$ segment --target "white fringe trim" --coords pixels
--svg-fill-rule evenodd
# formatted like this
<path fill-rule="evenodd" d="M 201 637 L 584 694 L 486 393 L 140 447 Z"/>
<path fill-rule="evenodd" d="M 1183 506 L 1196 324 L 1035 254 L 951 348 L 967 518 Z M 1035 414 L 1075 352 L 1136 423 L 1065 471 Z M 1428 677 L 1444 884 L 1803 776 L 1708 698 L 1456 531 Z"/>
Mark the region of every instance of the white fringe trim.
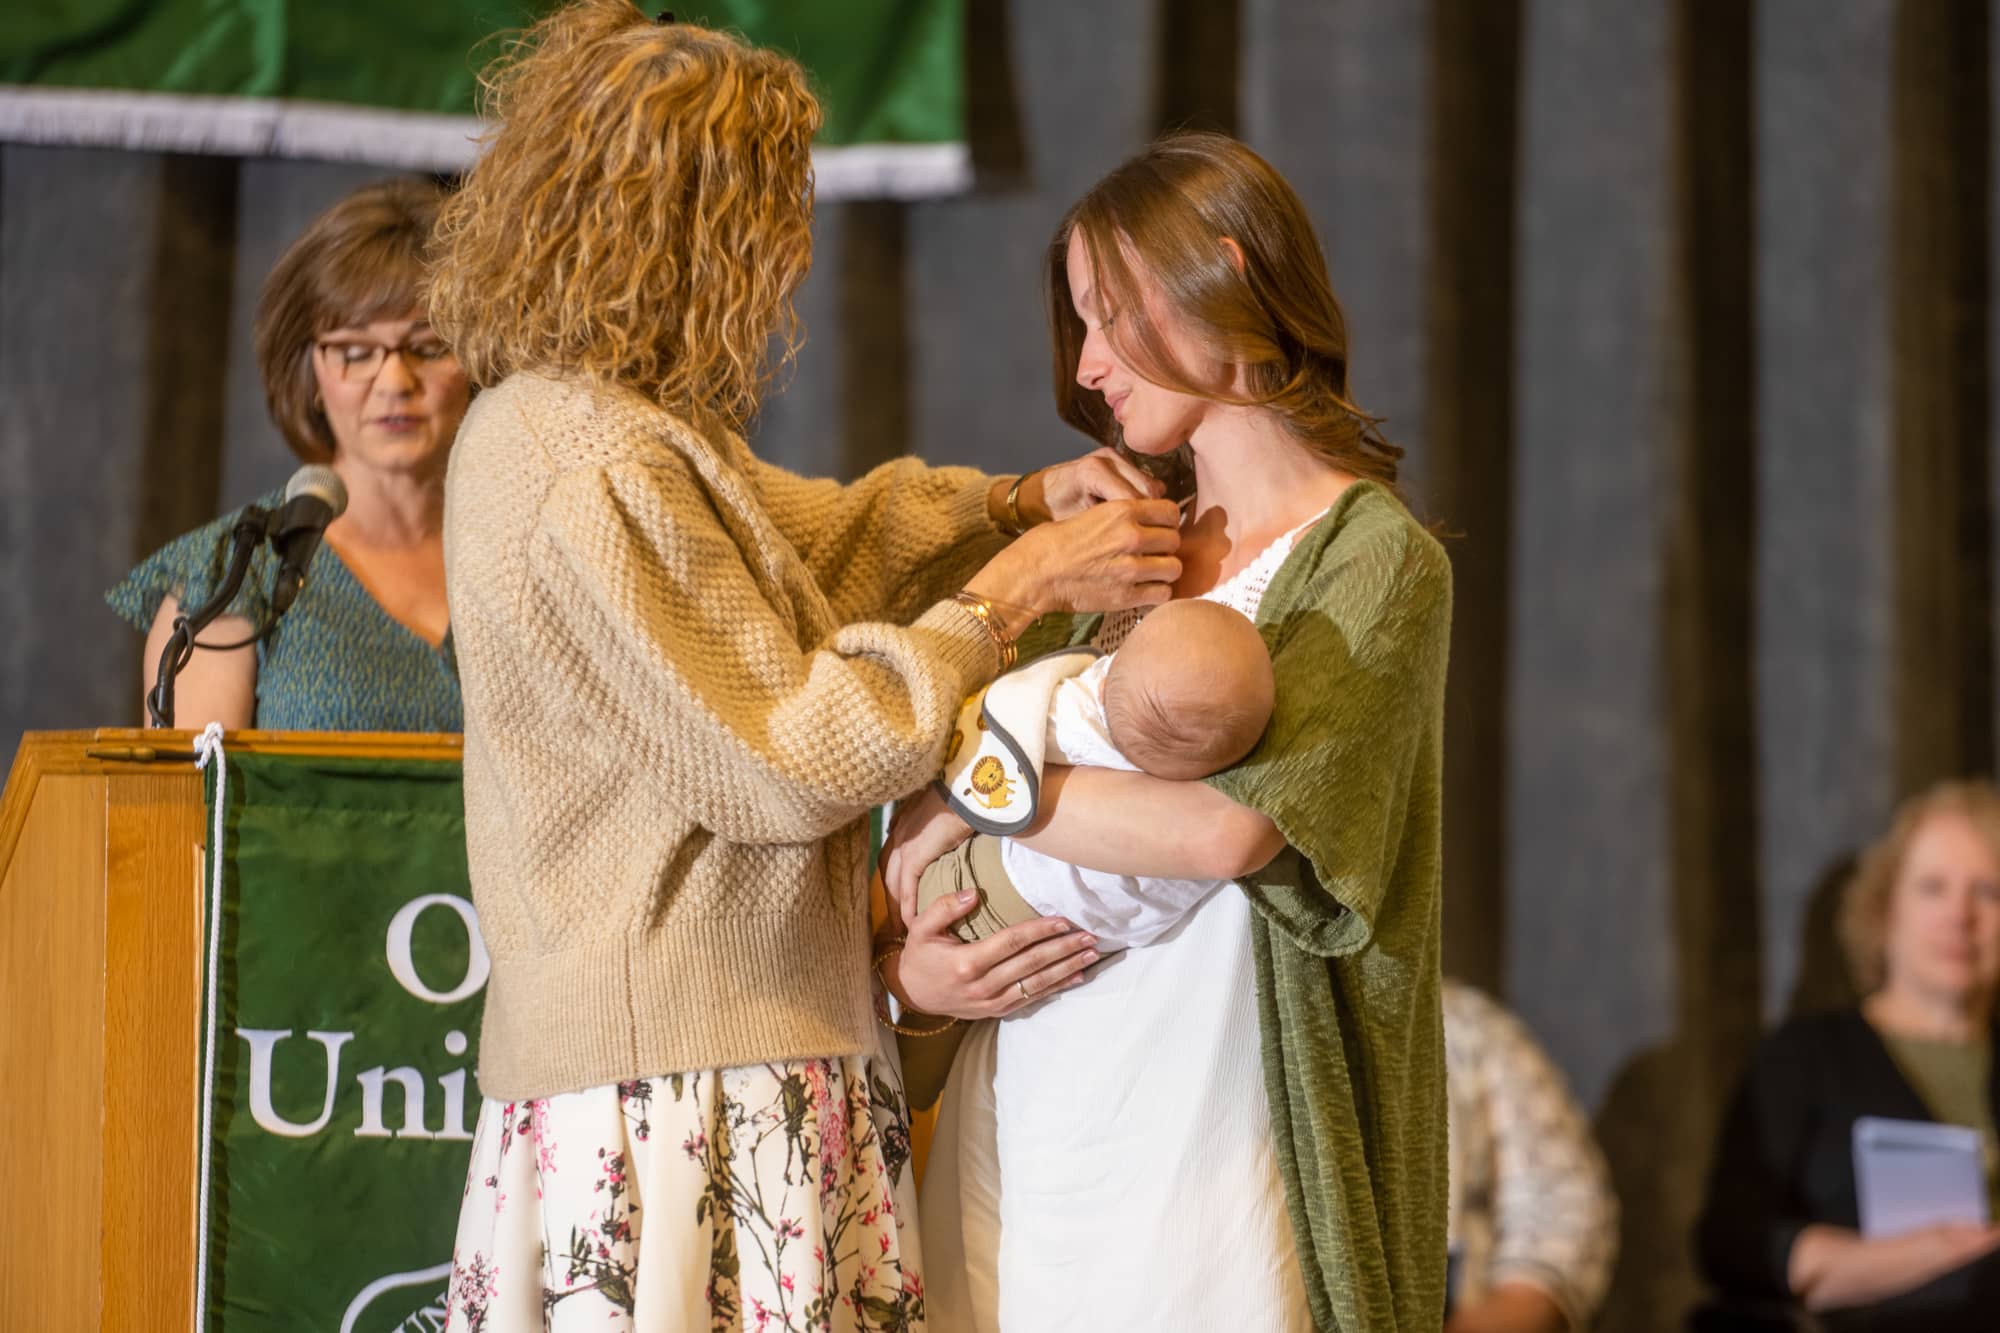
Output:
<path fill-rule="evenodd" d="M 226 155 L 293 157 L 374 162 L 385 166 L 449 171 L 463 168 L 477 156 L 478 121 L 472 118 L 271 99 L 0 85 L 0 138 L 39 144 L 81 145 Z"/>
<path fill-rule="evenodd" d="M 223 901 L 223 840 L 226 805 L 227 762 L 223 745 L 223 727 L 211 720 L 194 742 L 197 768 L 205 768 L 212 759 L 217 767 L 213 820 L 207 851 L 212 871 L 208 908 L 209 939 L 202 981 L 205 997 L 205 1018 L 199 1116 L 196 1280 L 193 1333 L 203 1333 L 209 1324 L 208 1283 L 210 1264 L 213 1122 L 216 1081 L 216 1051 L 220 981 L 219 975 Z"/>
<path fill-rule="evenodd" d="M 49 145 L 98 146 L 141 150 L 366 162 L 393 168 L 440 171 L 462 171 L 477 158 L 482 124 L 477 118 L 277 99 L 0 85 L 0 140 Z M 818 194 L 823 198 L 920 198 L 964 192 L 972 186 L 973 172 L 965 143 L 865 144 L 816 148 L 813 156 Z"/>
<path fill-rule="evenodd" d="M 813 157 L 817 197 L 828 200 L 870 198 L 915 199 L 963 193 L 972 189 L 974 175 L 968 146 L 961 142 L 930 144 L 865 144 L 815 147 Z"/>

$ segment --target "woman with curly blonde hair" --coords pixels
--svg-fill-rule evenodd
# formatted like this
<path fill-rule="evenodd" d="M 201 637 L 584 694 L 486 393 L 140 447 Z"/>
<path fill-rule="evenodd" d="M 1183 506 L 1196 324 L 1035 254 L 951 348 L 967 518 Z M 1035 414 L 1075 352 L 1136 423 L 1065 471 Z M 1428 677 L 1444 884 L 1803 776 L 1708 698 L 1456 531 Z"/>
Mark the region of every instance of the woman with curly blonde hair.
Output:
<path fill-rule="evenodd" d="M 641 17 L 623 0 L 582 0 L 542 20 L 487 73 L 493 141 L 442 218 L 432 317 L 483 392 L 464 423 L 447 476 L 446 571 L 465 697 L 465 793 L 470 877 L 492 963 L 478 1067 L 484 1102 L 454 1254 L 452 1329 L 920 1328 L 925 1320 L 904 1100 L 894 1062 L 883 1057 L 867 960 L 866 814 L 933 777 L 961 701 L 1012 659 L 1015 636 L 1038 614 L 1162 602 L 1178 573 L 1176 511 L 1140 472 L 1103 451 L 1017 480 L 897 460 L 848 485 L 802 479 L 758 459 L 741 438 L 771 367 L 767 348 L 798 343 L 790 296 L 810 264 L 814 103 L 798 65 L 721 33 Z M 966 948 L 999 1013 L 1075 980 L 1094 957 L 1091 938 L 1052 918 Z"/>
<path fill-rule="evenodd" d="M 1704 1268 L 1728 1301 L 1804 1305 L 1829 1329 L 1987 1330 L 2000 1299 L 2000 1225 L 1944 1220 L 1891 1235 L 1863 1234 L 1853 1163 L 1853 1130 L 1859 1116 L 1957 1124 L 1977 1131 L 1983 1139 L 1989 1216 L 2000 1216 L 2000 1030 L 1993 1021 L 2000 992 L 2000 794 L 1988 781 L 1943 782 L 1903 803 L 1889 831 L 1866 852 L 1842 900 L 1841 932 L 1860 1005 L 1791 1019 L 1759 1047 L 1724 1127 L 1699 1238 Z"/>

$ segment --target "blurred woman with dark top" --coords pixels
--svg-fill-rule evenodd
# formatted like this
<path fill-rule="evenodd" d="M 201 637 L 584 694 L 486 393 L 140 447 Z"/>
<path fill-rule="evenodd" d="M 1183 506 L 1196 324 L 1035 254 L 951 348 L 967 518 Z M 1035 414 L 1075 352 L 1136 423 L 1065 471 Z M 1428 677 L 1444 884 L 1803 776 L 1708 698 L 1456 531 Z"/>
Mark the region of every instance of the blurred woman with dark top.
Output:
<path fill-rule="evenodd" d="M 1888 835 L 1866 854 L 1842 904 L 1841 934 L 1862 1001 L 1854 1008 L 1793 1018 L 1761 1044 L 1725 1123 L 1699 1233 L 1701 1265 L 1733 1309 L 1810 1310 L 1827 1329 L 1992 1329 L 2000 1323 L 2000 1226 L 1945 1222 L 1890 1236 L 1862 1236 L 1853 1163 L 1854 1122 L 1864 1116 L 1962 1125 L 1980 1132 L 1988 1198 L 1997 1201 L 1995 1127 L 2000 1118 L 1993 1003 L 2000 984 L 2000 796 L 1989 783 L 1944 783 L 1905 803 Z M 1720 1316 L 1709 1327 L 1733 1326 Z"/>

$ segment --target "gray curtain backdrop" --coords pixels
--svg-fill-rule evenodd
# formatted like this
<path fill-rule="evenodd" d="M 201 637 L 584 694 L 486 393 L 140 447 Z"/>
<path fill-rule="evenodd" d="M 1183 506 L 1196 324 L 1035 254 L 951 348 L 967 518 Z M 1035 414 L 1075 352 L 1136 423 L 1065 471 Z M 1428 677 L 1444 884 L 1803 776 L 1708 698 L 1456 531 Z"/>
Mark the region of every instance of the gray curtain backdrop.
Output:
<path fill-rule="evenodd" d="M 1459 591 L 1449 705 L 1448 963 L 1513 1004 L 1539 1034 L 1594 1115 L 1624 1202 L 1624 1255 L 1603 1328 L 1668 1330 L 1698 1292 L 1684 1245 L 1719 1108 L 1758 1029 L 1795 1006 L 1843 996 L 1827 923 L 1842 863 L 1917 785 L 1994 766 L 1995 476 L 1992 460 L 1993 28 L 1988 5 L 1937 0 L 1092 0 L 971 0 L 971 113 L 979 189 L 946 202 L 822 206 L 817 267 L 801 299 L 812 333 L 789 388 L 766 407 L 756 447 L 799 470 L 847 476 L 902 452 L 1008 472 L 1058 459 L 1081 443 L 1053 420 L 1039 288 L 1048 233 L 1073 196 L 1164 126 L 1232 129 L 1288 173 L 1317 218 L 1350 319 L 1356 393 L 1406 446 L 1419 507 L 1451 532 Z M 309 217 L 376 171 L 310 164 L 5 147 L 0 165 L 0 747 L 26 729 L 130 723 L 139 717 L 139 640 L 104 609 L 99 594 L 144 552 L 285 477 L 293 464 L 266 419 L 250 351 L 250 315 L 263 274 Z"/>

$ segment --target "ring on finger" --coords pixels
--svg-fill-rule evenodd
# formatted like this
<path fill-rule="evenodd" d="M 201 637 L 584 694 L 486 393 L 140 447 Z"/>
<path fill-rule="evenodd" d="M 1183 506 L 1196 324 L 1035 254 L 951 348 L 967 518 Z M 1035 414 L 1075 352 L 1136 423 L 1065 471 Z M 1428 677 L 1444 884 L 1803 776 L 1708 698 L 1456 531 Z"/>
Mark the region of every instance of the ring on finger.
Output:
<path fill-rule="evenodd" d="M 1026 988 L 1024 979 L 1017 979 L 1017 987 L 1023 1000 L 1028 1000 L 1032 998 Z"/>

